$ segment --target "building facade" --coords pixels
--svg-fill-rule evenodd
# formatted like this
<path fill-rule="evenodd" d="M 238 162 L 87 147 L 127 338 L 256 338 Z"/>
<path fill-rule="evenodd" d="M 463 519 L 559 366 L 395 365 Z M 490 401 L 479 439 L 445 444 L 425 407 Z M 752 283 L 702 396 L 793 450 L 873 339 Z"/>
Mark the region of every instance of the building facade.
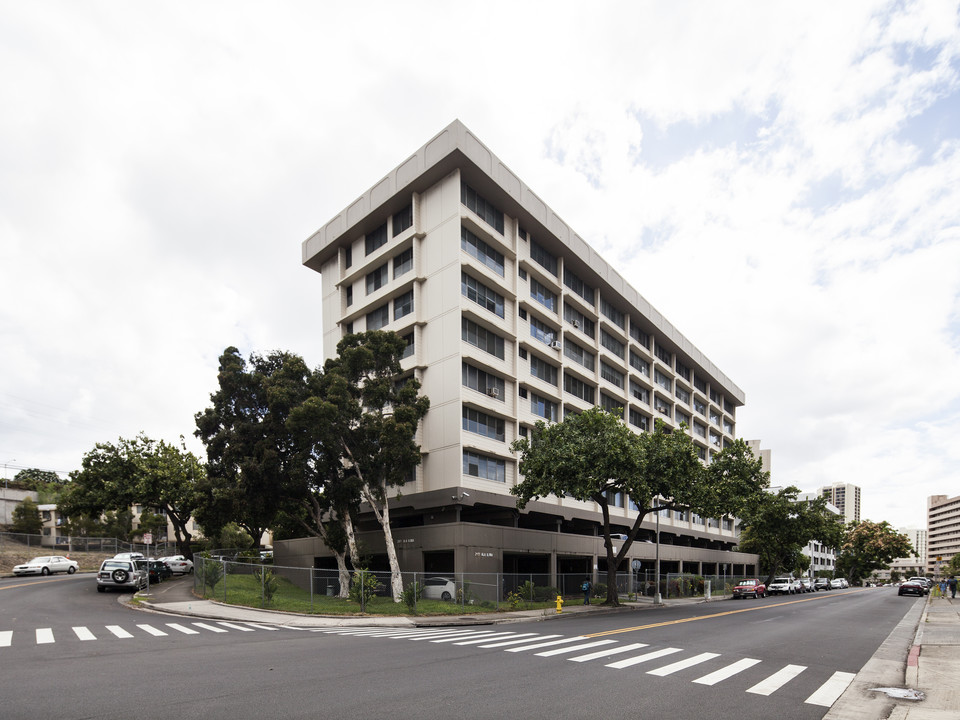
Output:
<path fill-rule="evenodd" d="M 896 529 L 899 533 L 908 536 L 915 553 L 909 557 L 897 558 L 892 561 L 888 569 L 879 571 L 876 574 L 879 579 L 888 580 L 892 578 L 892 573 L 896 571 L 901 579 L 919 575 L 924 575 L 927 571 L 927 530 L 923 528 L 916 528 L 903 527 Z"/>
<path fill-rule="evenodd" d="M 594 573 L 605 569 L 598 506 L 568 498 L 544 498 L 519 511 L 509 489 L 518 483 L 517 458 L 508 447 L 541 420 L 553 422 L 596 405 L 619 412 L 624 423 L 637 432 L 650 431 L 656 418 L 674 427 L 685 422 L 704 462 L 735 438 L 736 410 L 744 403 L 744 393 L 634 289 L 468 130 L 458 121 L 451 124 L 303 243 L 303 263 L 321 275 L 324 355 L 331 358 L 344 334 L 376 329 L 393 330 L 408 340 L 403 371 L 418 378 L 431 406 L 418 434 L 424 461 L 390 506 L 401 568 L 423 572 Z M 662 571 L 736 575 L 755 572 L 756 555 L 735 552 L 738 536 L 734 518 L 708 518 L 664 511 L 659 518 Z M 332 568 L 330 553 L 318 539 L 277 542 L 276 562 Z M 646 568 L 653 565 L 656 518 L 651 515 L 633 549 Z M 612 513 L 616 532 L 626 532 L 637 516 L 629 498 L 620 498 Z M 383 550 L 383 538 L 373 521 L 360 524 L 375 559 Z"/>
<path fill-rule="evenodd" d="M 960 551 L 960 496 L 950 497 L 943 495 L 928 496 L 927 523 L 927 541 L 926 564 L 927 571 L 931 573 L 937 573 L 940 566 L 944 565 L 949 562 L 956 553 Z"/>
<path fill-rule="evenodd" d="M 845 523 L 860 522 L 861 513 L 861 487 L 846 483 L 834 483 L 833 485 L 821 487 L 818 491 L 820 495 L 824 496 L 833 505 L 839 509 Z"/>

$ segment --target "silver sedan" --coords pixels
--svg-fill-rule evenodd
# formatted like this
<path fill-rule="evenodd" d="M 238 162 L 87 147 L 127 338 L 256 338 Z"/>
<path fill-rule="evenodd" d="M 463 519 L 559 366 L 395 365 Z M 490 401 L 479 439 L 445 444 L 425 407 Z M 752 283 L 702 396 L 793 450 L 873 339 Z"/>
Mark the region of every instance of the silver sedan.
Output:
<path fill-rule="evenodd" d="M 13 573 L 18 576 L 25 575 L 48 575 L 60 572 L 65 572 L 69 574 L 75 573 L 79 568 L 79 563 L 62 556 L 42 556 L 34 558 L 26 563 L 16 565 L 13 569 Z"/>

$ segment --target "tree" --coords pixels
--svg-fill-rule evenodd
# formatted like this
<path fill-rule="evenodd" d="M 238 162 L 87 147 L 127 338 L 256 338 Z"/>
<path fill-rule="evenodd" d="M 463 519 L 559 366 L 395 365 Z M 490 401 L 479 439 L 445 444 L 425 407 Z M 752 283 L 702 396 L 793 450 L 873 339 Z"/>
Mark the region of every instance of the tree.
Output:
<path fill-rule="evenodd" d="M 950 558 L 949 562 L 942 566 L 940 572 L 941 576 L 960 575 L 960 553 L 956 553 Z"/>
<path fill-rule="evenodd" d="M 746 444 L 740 440 L 716 455 L 710 466 L 704 467 L 698 460 L 693 443 L 684 430 L 671 431 L 661 422 L 657 422 L 653 433 L 635 434 L 615 415 L 596 407 L 553 424 L 537 423 L 530 438 L 519 438 L 511 446 L 521 456 L 519 468 L 525 480 L 510 490 L 518 497 L 517 506 L 522 509 L 530 500 L 552 495 L 561 497 L 566 494 L 580 501 L 593 501 L 600 507 L 607 565 L 607 596 L 604 604 L 618 605 L 617 572 L 637 536 L 646 515 L 667 508 L 689 510 L 711 517 L 736 513 L 745 501 L 765 487 L 766 475 Z M 610 505 L 628 495 L 638 514 L 624 541 L 618 541 L 619 551 L 615 553 L 610 520 Z"/>
<path fill-rule="evenodd" d="M 290 464 L 296 449 L 285 423 L 290 411 L 305 399 L 309 370 L 301 357 L 285 352 L 275 352 L 265 356 L 251 354 L 248 365 L 235 347 L 227 347 L 220 357 L 218 378 L 219 390 L 210 395 L 212 406 L 196 415 L 197 435 L 207 447 L 207 474 L 201 485 L 196 517 L 208 537 L 216 537 L 226 524 L 236 521 L 257 543 L 292 496 Z"/>
<path fill-rule="evenodd" d="M 41 534 L 43 525 L 42 516 L 35 501 L 30 498 L 26 498 L 16 505 L 13 511 L 12 516 L 13 522 L 10 530 L 15 533 L 32 534 Z"/>
<path fill-rule="evenodd" d="M 402 602 L 403 585 L 390 522 L 388 497 L 392 489 L 402 487 L 421 460 L 419 445 L 415 441 L 417 429 L 429 406 L 429 400 L 419 395 L 420 383 L 415 377 L 400 378 L 402 356 L 407 342 L 394 332 L 372 331 L 345 336 L 337 346 L 338 356 L 327 361 L 322 371 L 312 379 L 310 396 L 292 416 L 291 425 L 299 434 L 302 487 L 307 488 L 306 501 L 316 530 L 338 557 L 342 593 L 347 584 L 344 580 L 343 548 L 348 547 L 355 566 L 359 563 L 351 517 L 361 498 L 368 503 L 382 529 L 391 573 L 391 588 L 394 602 Z"/>
<path fill-rule="evenodd" d="M 760 566 L 767 575 L 766 584 L 770 583 L 775 576 L 783 570 L 792 571 L 802 566 L 802 551 L 810 541 L 816 540 L 830 547 L 838 547 L 841 541 L 843 528 L 837 517 L 826 509 L 826 498 L 819 497 L 809 502 L 798 502 L 799 489 L 791 486 L 775 492 L 766 492 L 755 497 L 753 502 L 748 504 L 741 516 L 741 537 L 739 546 L 742 551 L 759 554 Z"/>
<path fill-rule="evenodd" d="M 155 513 L 147 508 L 144 508 L 139 518 L 138 527 L 132 534 L 136 537 L 141 537 L 148 532 L 153 535 L 154 542 L 158 542 L 166 533 L 167 525 L 167 519 L 161 514 Z"/>
<path fill-rule="evenodd" d="M 104 524 L 105 530 L 114 537 L 124 538 L 131 532 L 129 507 L 135 503 L 163 510 L 172 525 L 180 553 L 192 558 L 191 541 L 192 535 L 186 526 L 196 507 L 198 483 L 203 479 L 203 467 L 199 459 L 183 447 L 179 448 L 164 441 L 155 441 L 142 434 L 133 439 L 119 438 L 117 443 L 99 443 L 83 457 L 81 470 L 71 474 L 71 480 L 61 497 L 60 511 L 69 517 L 82 516 L 98 518 L 108 511 L 115 511 L 112 519 L 108 517 Z M 110 523 L 116 524 L 111 530 Z"/>
<path fill-rule="evenodd" d="M 15 475 L 12 482 L 17 485 L 26 489 L 37 491 L 45 489 L 50 485 L 59 486 L 65 482 L 58 474 L 52 471 L 47 471 L 35 468 L 29 468 L 20 471 Z"/>
<path fill-rule="evenodd" d="M 915 553 L 907 535 L 899 533 L 886 521 L 877 523 L 866 520 L 859 523 L 855 522 L 848 524 L 836 564 L 837 574 L 846 577 L 851 584 L 856 584 L 876 570 L 884 569 L 896 558 L 913 556 Z"/>

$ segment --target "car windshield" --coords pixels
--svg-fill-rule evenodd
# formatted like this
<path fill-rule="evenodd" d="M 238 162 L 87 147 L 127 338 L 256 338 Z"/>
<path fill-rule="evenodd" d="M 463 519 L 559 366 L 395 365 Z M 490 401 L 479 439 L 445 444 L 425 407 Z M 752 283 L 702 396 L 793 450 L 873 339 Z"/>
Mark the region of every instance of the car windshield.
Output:
<path fill-rule="evenodd" d="M 49 557 L 38 557 L 31 560 L 29 564 L 38 564 L 47 563 L 52 559 Z"/>
<path fill-rule="evenodd" d="M 108 561 L 110 560 L 104 562 L 103 569 L 119 569 L 130 570 L 130 563 L 121 561 Z"/>
<path fill-rule="evenodd" d="M 748 586 L 752 586 L 757 584 L 757 580 L 745 580 L 740 584 L 743 585 Z"/>

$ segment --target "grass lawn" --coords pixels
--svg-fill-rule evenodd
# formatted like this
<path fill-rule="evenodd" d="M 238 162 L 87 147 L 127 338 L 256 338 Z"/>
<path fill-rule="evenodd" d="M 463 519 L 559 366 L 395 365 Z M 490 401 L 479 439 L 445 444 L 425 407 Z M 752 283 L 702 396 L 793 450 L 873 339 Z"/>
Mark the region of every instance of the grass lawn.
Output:
<path fill-rule="evenodd" d="M 461 605 L 457 602 L 427 599 L 419 600 L 414 613 L 403 603 L 394 603 L 390 597 L 373 596 L 366 604 L 366 612 L 361 612 L 360 604 L 351 600 L 314 593 L 312 599 L 310 592 L 281 577 L 276 577 L 277 587 L 270 602 L 264 602 L 261 593 L 261 581 L 255 575 L 237 574 L 227 574 L 226 579 L 226 595 L 222 579 L 212 590 L 208 587 L 203 588 L 205 598 L 236 605 L 308 614 L 361 615 L 453 615 L 503 612 L 507 611 L 555 608 L 554 602 L 526 602 L 515 608 L 505 601 L 501 601 L 499 608 L 492 602 L 475 600 L 473 604 Z"/>

